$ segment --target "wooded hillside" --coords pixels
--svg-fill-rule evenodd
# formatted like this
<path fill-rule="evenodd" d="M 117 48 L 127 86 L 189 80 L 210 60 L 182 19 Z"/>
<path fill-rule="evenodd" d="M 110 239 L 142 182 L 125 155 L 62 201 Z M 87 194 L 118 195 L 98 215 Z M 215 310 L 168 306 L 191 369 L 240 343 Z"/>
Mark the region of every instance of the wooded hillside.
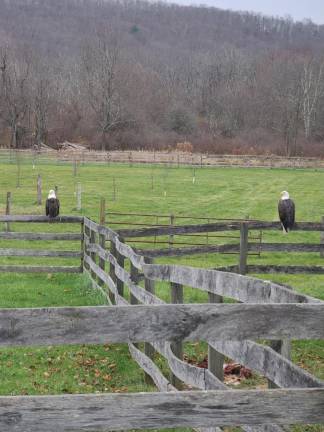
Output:
<path fill-rule="evenodd" d="M 178 143 L 191 142 L 194 150 L 224 153 L 274 153 L 288 155 L 322 155 L 324 147 L 324 56 L 323 52 L 324 28 L 307 21 L 301 23 L 246 13 L 239 13 L 204 7 L 188 7 L 138 1 L 61 0 L 0 0 L 0 145 L 19 147 L 46 144 L 53 146 L 65 140 L 84 143 L 93 148 L 107 149 L 176 148 Z M 191 150 L 190 145 L 177 147 Z"/>

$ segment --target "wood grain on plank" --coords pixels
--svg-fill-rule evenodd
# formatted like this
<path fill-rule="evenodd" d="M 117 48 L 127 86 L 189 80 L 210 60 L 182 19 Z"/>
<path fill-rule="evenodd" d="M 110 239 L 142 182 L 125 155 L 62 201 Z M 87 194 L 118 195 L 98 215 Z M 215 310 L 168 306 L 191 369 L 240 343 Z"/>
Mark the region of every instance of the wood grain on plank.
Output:
<path fill-rule="evenodd" d="M 67 395 L 59 396 L 0 396 L 0 429 L 9 432 L 20 430 L 27 432 L 49 432 L 122 430 L 131 429 L 151 429 L 181 427 L 203 427 L 246 425 L 257 425 L 271 423 L 286 425 L 324 423 L 324 389 L 283 389 L 266 391 L 255 390 L 201 391 L 167 392 L 159 393 L 112 394 Z"/>
<path fill-rule="evenodd" d="M 271 304 L 265 305 L 233 304 L 169 305 L 142 305 L 111 308 L 103 306 L 91 307 L 40 308 L 32 309 L 0 309 L 0 345 L 50 345 L 83 343 L 88 344 L 121 342 L 166 341 L 175 342 L 181 340 L 193 341 L 206 340 L 239 340 L 251 338 L 280 339 L 324 339 L 324 304 Z"/>
<path fill-rule="evenodd" d="M 301 294 L 275 283 L 247 276 L 214 270 L 202 269 L 197 268 L 173 265 L 150 265 L 144 264 L 143 269 L 144 275 L 150 279 L 159 280 L 164 280 L 189 286 L 223 296 L 229 297 L 242 302 L 249 303 L 321 303 L 318 299 Z"/>
<path fill-rule="evenodd" d="M 290 361 L 267 346 L 261 345 L 254 342 L 246 340 L 247 341 L 208 341 L 213 347 L 232 359 L 258 372 L 267 378 L 272 380 L 277 386 L 285 388 L 324 387 L 324 381 L 318 379 L 306 371 L 294 364 Z"/>

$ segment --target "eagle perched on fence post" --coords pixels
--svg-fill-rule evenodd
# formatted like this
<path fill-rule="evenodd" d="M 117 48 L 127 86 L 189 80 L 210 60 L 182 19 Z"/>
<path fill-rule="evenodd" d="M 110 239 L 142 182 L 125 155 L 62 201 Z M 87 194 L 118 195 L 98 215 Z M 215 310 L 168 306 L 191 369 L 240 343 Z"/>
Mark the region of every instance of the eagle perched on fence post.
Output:
<path fill-rule="evenodd" d="M 290 230 L 293 228 L 295 221 L 295 205 L 292 199 L 291 200 L 289 194 L 286 190 L 280 193 L 281 197 L 278 203 L 278 210 L 279 216 L 283 230 L 285 234 Z"/>
<path fill-rule="evenodd" d="M 54 190 L 50 190 L 49 193 L 48 197 L 46 201 L 46 216 L 49 216 L 49 218 L 54 218 L 58 216 L 59 214 L 60 207 L 60 203 L 56 195 Z"/>

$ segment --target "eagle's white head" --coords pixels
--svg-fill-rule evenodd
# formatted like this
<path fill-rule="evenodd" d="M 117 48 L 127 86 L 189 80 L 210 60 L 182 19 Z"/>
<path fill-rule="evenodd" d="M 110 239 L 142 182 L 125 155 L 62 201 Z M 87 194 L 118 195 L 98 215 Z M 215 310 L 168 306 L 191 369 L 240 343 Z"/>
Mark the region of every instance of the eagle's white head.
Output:
<path fill-rule="evenodd" d="M 281 200 L 286 200 L 290 198 L 289 195 L 290 194 L 286 191 L 282 191 L 280 195 L 281 196 Z"/>
<path fill-rule="evenodd" d="M 56 195 L 54 190 L 50 190 L 49 192 L 48 199 L 56 198 Z"/>

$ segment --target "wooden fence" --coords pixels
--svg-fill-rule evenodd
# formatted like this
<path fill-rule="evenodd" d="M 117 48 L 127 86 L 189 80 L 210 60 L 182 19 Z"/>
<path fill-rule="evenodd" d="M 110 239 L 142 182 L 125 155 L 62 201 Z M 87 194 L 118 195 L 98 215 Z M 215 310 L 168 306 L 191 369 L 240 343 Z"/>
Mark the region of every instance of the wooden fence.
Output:
<path fill-rule="evenodd" d="M 137 239 L 131 238 L 126 239 L 128 243 L 134 243 L 149 246 L 154 246 L 154 250 L 140 250 L 141 254 L 153 256 L 178 256 L 191 255 L 197 253 L 213 252 L 214 251 L 225 254 L 239 254 L 239 247 L 235 247 L 229 248 L 228 245 L 215 245 L 215 241 L 226 241 L 235 239 L 240 241 L 239 233 L 215 233 L 207 231 L 203 233 L 177 233 L 175 238 L 174 234 L 171 234 L 166 238 L 161 239 L 159 234 L 145 239 L 144 235 Z M 217 223 L 244 222 L 248 219 L 224 219 L 213 217 L 168 214 L 150 213 L 133 213 L 106 211 L 105 206 L 105 200 L 101 199 L 101 205 L 100 214 L 104 214 L 108 219 L 109 223 L 109 227 L 117 227 L 120 229 L 127 225 L 127 229 L 170 227 L 179 226 L 184 223 L 189 223 L 195 226 L 202 223 L 204 224 Z M 248 254 L 260 256 L 261 252 L 262 238 L 262 230 L 255 232 L 250 232 L 249 238 L 261 246 Z M 102 221 L 104 225 L 106 219 Z"/>
<path fill-rule="evenodd" d="M 9 162 L 14 163 L 17 155 L 23 160 L 30 159 L 35 162 L 46 163 L 75 163 L 84 163 L 93 162 L 102 164 L 119 163 L 124 163 L 130 166 L 137 164 L 157 164 L 178 167 L 182 166 L 205 167 L 237 167 L 286 168 L 305 168 L 324 169 L 324 160 L 317 157 L 286 157 L 271 155 L 226 155 L 193 153 L 157 151 L 106 151 L 104 152 L 85 149 L 83 150 L 65 150 L 43 149 L 39 151 L 26 150 L 12 151 L 2 148 L 0 151 L 0 162 L 8 163 Z"/>
<path fill-rule="evenodd" d="M 324 382 L 289 361 L 289 344 L 292 339 L 324 339 L 324 302 L 271 282 L 232 273 L 173 265 L 154 265 L 150 258 L 139 254 L 126 244 L 118 233 L 87 218 L 82 218 L 83 260 L 84 271 L 89 274 L 94 287 L 102 292 L 110 306 L 18 309 L 0 309 L 0 345 L 12 346 L 111 343 L 127 342 L 132 356 L 146 373 L 146 379 L 154 382 L 160 393 L 66 395 L 46 396 L 0 396 L 0 430 L 32 432 L 54 431 L 95 431 L 184 427 L 219 432 L 221 426 L 240 426 L 246 432 L 281 432 L 283 426 L 293 424 L 316 424 L 324 422 Z M 225 355 L 268 378 L 270 390 L 230 390 L 223 382 L 223 365 Z M 208 345 L 208 370 L 186 363 L 182 357 L 183 341 L 206 341 Z M 183 290 L 188 286 L 208 293 L 209 304 L 183 304 Z M 170 283 L 170 305 L 155 295 L 155 280 Z M 153 361 L 156 351 L 165 358 L 172 373 L 171 380 L 167 379 Z M 237 304 L 222 304 L 224 297 L 232 298 Z M 254 341 L 261 339 L 270 340 L 270 347 Z M 21 222 L 37 222 L 32 216 L 28 221 L 23 216 Z M 140 348 L 139 342 L 144 342 L 144 351 Z"/>
<path fill-rule="evenodd" d="M 239 256 L 237 265 L 219 268 L 218 270 L 234 272 L 242 274 L 253 273 L 303 273 L 324 274 L 324 266 L 289 266 L 267 265 L 248 265 L 248 255 L 260 255 L 264 252 L 296 252 L 303 253 L 314 252 L 323 255 L 324 251 L 323 235 L 318 243 L 264 243 L 264 231 L 275 231 L 282 230 L 280 223 L 245 219 L 247 220 L 226 220 L 203 224 L 152 226 L 151 227 L 118 229 L 117 232 L 119 236 L 129 242 L 140 243 L 142 238 L 156 238 L 162 236 L 172 237 L 174 243 L 168 247 L 163 247 L 152 249 L 135 248 L 139 254 L 152 258 L 167 256 L 184 256 L 207 253 L 235 254 Z M 175 247 L 174 236 L 192 236 L 209 234 L 209 238 L 213 237 L 212 233 L 222 233 L 222 237 L 226 239 L 228 231 L 239 235 L 228 237 L 237 238 L 238 243 L 218 244 L 207 244 L 188 247 Z M 324 232 L 324 223 L 302 222 L 295 224 L 293 231 Z"/>
<path fill-rule="evenodd" d="M 128 342 L 131 354 L 146 374 L 148 380 L 152 380 L 162 393 L 161 396 L 171 411 L 164 412 L 163 422 L 152 406 L 152 413 L 146 413 L 146 423 L 142 417 L 136 427 L 172 427 L 176 426 L 209 427 L 239 424 L 245 432 L 282 431 L 280 425 L 300 423 L 314 423 L 323 422 L 324 414 L 319 416 L 319 404 L 316 413 L 307 416 L 303 411 L 308 404 L 314 403 L 313 394 L 316 390 L 324 399 L 324 382 L 311 375 L 291 362 L 289 358 L 290 339 L 324 338 L 324 302 L 295 292 L 290 289 L 274 283 L 240 275 L 217 271 L 172 265 L 152 265 L 150 258 L 137 253 L 114 231 L 85 218 L 85 247 L 84 264 L 94 286 L 104 293 L 108 302 L 115 307 L 98 312 L 93 316 L 87 311 L 83 317 L 90 323 L 83 327 L 82 338 L 102 342 L 109 333 L 109 340 Z M 270 388 L 281 387 L 286 390 L 252 391 L 231 391 L 223 384 L 223 367 L 224 355 L 247 366 L 268 378 Z M 182 342 L 188 340 L 204 340 L 208 342 L 208 370 L 186 363 L 182 358 Z M 183 305 L 183 291 L 185 285 L 208 293 L 210 303 L 203 305 Z M 277 405 L 269 416 L 267 399 L 282 393 L 290 395 L 291 408 L 301 407 L 302 412 L 286 415 L 287 405 Z M 155 295 L 154 281 L 165 281 L 170 283 L 170 301 L 175 304 L 167 304 Z M 155 350 L 165 358 L 172 373 L 172 380 L 168 381 L 153 361 Z M 225 395 L 224 399 L 210 400 L 211 413 L 200 405 L 201 395 Z M 171 396 L 182 403 L 174 405 L 164 392 L 181 390 L 184 385 L 197 389 L 196 392 L 181 392 Z M 198 405 L 184 403 L 182 396 L 190 393 Z M 221 304 L 225 295 L 242 304 Z M 128 417 L 120 428 L 133 428 L 132 418 Z M 269 339 L 270 347 L 257 343 L 251 339 Z M 304 403 L 298 403 L 296 395 L 303 391 Z M 145 341 L 144 352 L 134 343 Z M 264 404 L 262 414 L 257 413 L 259 402 Z M 99 333 L 102 324 L 105 329 L 105 337 Z M 253 395 L 260 397 L 259 401 L 250 399 Z M 105 249 L 106 242 L 110 242 L 110 250 Z M 144 304 L 133 309 L 130 305 Z M 202 393 L 197 390 L 207 390 L 209 393 Z M 116 423 L 108 428 L 116 429 Z M 144 279 L 144 288 L 139 284 Z M 127 286 L 129 296 L 125 295 Z M 322 399 L 317 403 L 324 404 Z M 238 399 L 242 405 L 238 407 Z M 108 314 L 109 309 L 113 317 Z"/>
<path fill-rule="evenodd" d="M 83 266 L 83 217 L 75 216 L 62 216 L 51 220 L 46 216 L 32 216 L 34 215 L 22 216 L 6 215 L 0 217 L 0 223 L 4 223 L 7 227 L 6 231 L 0 231 L 0 242 L 3 241 L 7 242 L 11 240 L 30 241 L 80 241 L 80 247 L 78 251 L 74 250 L 64 250 L 36 249 L 32 248 L 28 249 L 1 247 L 0 250 L 0 257 L 37 257 L 41 258 L 45 257 L 54 258 L 79 258 L 81 264 L 77 266 L 50 266 L 38 265 L 34 266 L 28 265 L 0 265 L 0 272 L 23 272 L 30 273 L 34 272 L 57 273 L 78 273 L 82 272 Z M 67 224 L 76 224 L 80 225 L 80 229 L 78 233 L 74 232 L 24 232 L 8 230 L 8 224 L 12 227 L 11 223 L 27 224 L 31 223 L 36 224 L 60 223 Z"/>

